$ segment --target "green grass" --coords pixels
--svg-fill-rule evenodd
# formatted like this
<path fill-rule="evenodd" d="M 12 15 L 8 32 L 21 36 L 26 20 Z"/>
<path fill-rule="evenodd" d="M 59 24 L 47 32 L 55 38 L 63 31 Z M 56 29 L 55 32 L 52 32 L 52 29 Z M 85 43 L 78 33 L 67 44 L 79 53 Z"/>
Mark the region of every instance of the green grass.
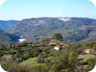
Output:
<path fill-rule="evenodd" d="M 86 54 L 78 56 L 78 59 L 82 59 L 80 60 L 79 61 L 80 65 L 77 67 L 81 67 L 84 68 L 84 69 L 89 71 L 90 70 L 93 68 L 92 66 L 90 67 L 91 66 L 85 63 L 89 63 L 86 61 L 89 59 L 95 59 L 96 57 L 94 54 Z M 94 65 L 93 64 L 93 66 L 94 66 Z"/>
<path fill-rule="evenodd" d="M 78 59 L 82 59 L 81 58 L 85 60 L 92 58 L 95 58 L 95 55 L 91 54 L 86 54 L 78 57 L 80 58 Z"/>
<path fill-rule="evenodd" d="M 20 63 L 20 65 L 36 65 L 37 63 L 37 58 L 30 58 Z"/>
<path fill-rule="evenodd" d="M 50 56 L 44 59 L 47 60 L 48 59 L 49 60 L 53 58 L 54 57 Z"/>
<path fill-rule="evenodd" d="M 96 58 L 95 55 L 91 54 L 84 54 L 86 55 L 78 56 L 78 59 L 83 59 L 78 62 L 85 62 L 89 59 L 95 59 Z"/>

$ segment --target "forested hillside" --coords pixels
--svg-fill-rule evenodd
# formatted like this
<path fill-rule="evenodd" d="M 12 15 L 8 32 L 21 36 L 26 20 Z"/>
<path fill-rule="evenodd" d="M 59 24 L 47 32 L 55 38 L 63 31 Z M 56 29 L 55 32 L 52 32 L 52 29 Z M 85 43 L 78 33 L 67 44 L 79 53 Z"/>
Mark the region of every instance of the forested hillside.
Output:
<path fill-rule="evenodd" d="M 18 40 L 20 37 L 13 34 L 10 34 L 5 32 L 1 30 L 0 31 L 0 43 L 7 43 L 18 42 Z"/>
<path fill-rule="evenodd" d="M 15 27 L 16 28 L 12 30 L 11 33 L 18 35 L 22 38 L 25 38 L 27 42 L 35 42 L 40 41 L 44 38 L 51 38 L 54 33 L 61 33 L 63 36 L 63 40 L 66 41 L 73 42 L 85 40 L 93 38 L 96 36 L 96 21 L 95 19 L 85 18 L 74 18 L 68 17 L 70 18 L 65 17 L 59 18 L 53 18 L 43 17 L 41 18 L 35 18 L 25 19 L 19 22 L 19 24 Z"/>
<path fill-rule="evenodd" d="M 12 29 L 17 25 L 19 21 L 15 20 L 11 20 L 3 21 L 5 20 L 0 20 L 0 29 L 4 31 L 8 31 Z"/>

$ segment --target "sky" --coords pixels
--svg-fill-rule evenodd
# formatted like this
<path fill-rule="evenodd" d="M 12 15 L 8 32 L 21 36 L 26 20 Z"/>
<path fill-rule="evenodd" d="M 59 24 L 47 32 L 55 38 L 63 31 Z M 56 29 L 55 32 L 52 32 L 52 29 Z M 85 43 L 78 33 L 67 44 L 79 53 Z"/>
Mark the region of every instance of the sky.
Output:
<path fill-rule="evenodd" d="M 94 0 L 90 2 L 89 0 L 0 0 L 1 1 L 0 4 L 0 20 L 20 20 L 28 18 L 31 18 L 36 17 L 34 18 L 41 17 L 85 17 L 92 18 L 96 19 L 96 9 L 95 5 L 92 4 L 92 3 Z"/>

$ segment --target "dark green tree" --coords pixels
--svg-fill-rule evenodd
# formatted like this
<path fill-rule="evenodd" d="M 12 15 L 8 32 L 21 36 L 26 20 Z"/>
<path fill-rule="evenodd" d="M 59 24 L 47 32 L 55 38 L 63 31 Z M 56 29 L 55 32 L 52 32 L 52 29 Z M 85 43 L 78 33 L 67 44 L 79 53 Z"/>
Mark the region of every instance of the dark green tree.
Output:
<path fill-rule="evenodd" d="M 61 40 L 63 39 L 63 36 L 59 33 L 55 33 L 53 36 L 54 39 Z"/>

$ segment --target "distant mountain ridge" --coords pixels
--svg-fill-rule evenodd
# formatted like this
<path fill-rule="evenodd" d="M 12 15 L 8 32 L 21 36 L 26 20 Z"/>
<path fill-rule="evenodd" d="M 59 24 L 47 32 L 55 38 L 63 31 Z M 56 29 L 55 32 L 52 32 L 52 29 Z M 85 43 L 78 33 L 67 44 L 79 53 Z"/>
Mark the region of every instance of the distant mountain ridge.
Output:
<path fill-rule="evenodd" d="M 0 20 L 0 29 L 4 31 L 8 31 L 15 27 L 18 23 L 20 21 L 14 20 L 5 20 L 7 21 L 3 20 Z"/>
<path fill-rule="evenodd" d="M 40 41 L 45 38 L 51 38 L 53 34 L 58 32 L 62 34 L 64 39 L 62 40 L 73 42 L 79 41 L 92 38 L 96 36 L 96 20 L 94 19 L 88 18 L 84 18 L 68 17 L 61 17 L 57 18 L 59 17 L 54 18 L 50 17 L 44 17 L 40 18 L 36 18 L 24 19 L 17 24 L 16 27 L 9 33 L 15 34 L 21 37 L 21 38 L 25 38 L 27 42 L 36 41 Z"/>

